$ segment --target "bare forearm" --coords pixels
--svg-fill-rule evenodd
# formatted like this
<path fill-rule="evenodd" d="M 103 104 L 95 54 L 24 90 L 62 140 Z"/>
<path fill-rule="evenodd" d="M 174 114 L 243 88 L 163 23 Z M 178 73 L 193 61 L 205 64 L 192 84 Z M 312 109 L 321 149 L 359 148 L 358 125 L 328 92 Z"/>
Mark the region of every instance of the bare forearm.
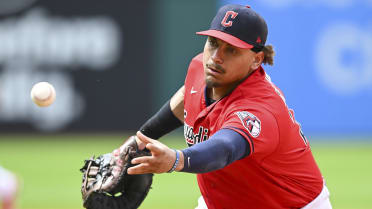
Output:
<path fill-rule="evenodd" d="M 170 102 L 170 106 L 172 111 L 177 118 L 183 123 L 184 119 L 184 97 L 185 89 L 183 85 L 174 95 L 171 99 Z"/>

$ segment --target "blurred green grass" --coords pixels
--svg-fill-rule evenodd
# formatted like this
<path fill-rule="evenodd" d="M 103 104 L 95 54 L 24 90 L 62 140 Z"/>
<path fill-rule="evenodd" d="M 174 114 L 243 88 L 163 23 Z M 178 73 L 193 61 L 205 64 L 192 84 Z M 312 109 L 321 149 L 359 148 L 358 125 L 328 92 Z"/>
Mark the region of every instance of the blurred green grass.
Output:
<path fill-rule="evenodd" d="M 109 152 L 118 147 L 127 136 L 123 135 L 86 135 L 82 134 L 74 135 L 0 135 L 0 165 L 13 171 L 19 176 L 23 183 L 19 196 L 19 208 L 26 209 L 74 209 L 83 208 L 80 193 L 81 176 L 79 169 L 82 165 L 84 160 L 94 154 L 98 155 Z M 334 209 L 371 209 L 372 185 L 372 143 L 364 142 L 348 143 L 344 142 L 322 143 L 318 141 L 312 143 L 312 150 L 326 181 L 331 193 L 331 201 Z M 164 209 L 168 208 L 187 209 L 194 208 L 197 204 L 197 199 L 200 195 L 195 176 L 191 174 L 181 173 L 165 174 L 155 175 L 153 185 L 147 198 L 140 208 L 145 209 Z M 170 136 L 161 140 L 172 148 L 182 148 L 186 145 L 180 136 Z"/>

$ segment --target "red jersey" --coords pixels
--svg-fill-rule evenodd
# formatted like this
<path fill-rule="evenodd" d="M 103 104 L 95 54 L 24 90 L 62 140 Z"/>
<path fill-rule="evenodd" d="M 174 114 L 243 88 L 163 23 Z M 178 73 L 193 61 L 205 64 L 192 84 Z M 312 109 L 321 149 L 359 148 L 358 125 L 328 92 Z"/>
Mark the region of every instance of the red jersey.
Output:
<path fill-rule="evenodd" d="M 273 85 L 262 67 L 256 70 L 228 95 L 208 106 L 206 105 L 205 94 L 206 87 L 202 59 L 202 53 L 193 59 L 189 67 L 185 82 L 184 110 L 185 122 L 184 133 L 186 141 L 189 146 L 206 140 L 220 129 L 231 129 L 242 135 L 248 142 L 251 152 L 248 156 L 216 171 L 201 174 L 197 174 L 198 186 L 209 209 L 241 209 L 245 208 L 264 209 L 301 208 L 313 200 L 321 192 L 323 185 L 323 179 L 311 152 L 310 147 L 300 128 L 299 124 L 295 121 L 293 111 L 288 108 L 279 89 Z"/>

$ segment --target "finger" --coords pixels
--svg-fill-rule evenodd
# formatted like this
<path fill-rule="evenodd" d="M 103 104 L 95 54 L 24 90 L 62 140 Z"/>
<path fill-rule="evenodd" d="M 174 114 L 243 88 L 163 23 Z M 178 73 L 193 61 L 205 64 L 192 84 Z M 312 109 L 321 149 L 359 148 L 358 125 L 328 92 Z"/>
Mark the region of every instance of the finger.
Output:
<path fill-rule="evenodd" d="M 143 132 L 137 131 L 137 134 L 136 134 L 138 138 L 139 139 L 143 142 L 147 144 L 150 143 L 156 143 L 157 141 L 148 137 L 143 134 L 141 133 Z"/>
<path fill-rule="evenodd" d="M 138 149 L 141 150 L 145 149 L 146 145 L 146 143 L 141 141 L 136 135 L 135 138 L 135 139 L 138 146 Z"/>
<path fill-rule="evenodd" d="M 159 144 L 155 144 L 149 143 L 151 144 L 147 144 L 146 147 L 148 149 L 152 152 L 153 155 L 157 155 L 157 154 L 161 153 L 161 148 L 157 145 Z"/>
<path fill-rule="evenodd" d="M 132 159 L 131 163 L 133 164 L 137 164 L 146 163 L 150 162 L 150 161 L 152 157 L 153 156 L 142 156 L 144 157 L 139 157 Z"/>
<path fill-rule="evenodd" d="M 136 174 L 140 174 L 151 173 L 148 171 L 148 167 L 149 167 L 147 163 L 144 163 L 128 168 L 127 173 L 131 175 Z"/>

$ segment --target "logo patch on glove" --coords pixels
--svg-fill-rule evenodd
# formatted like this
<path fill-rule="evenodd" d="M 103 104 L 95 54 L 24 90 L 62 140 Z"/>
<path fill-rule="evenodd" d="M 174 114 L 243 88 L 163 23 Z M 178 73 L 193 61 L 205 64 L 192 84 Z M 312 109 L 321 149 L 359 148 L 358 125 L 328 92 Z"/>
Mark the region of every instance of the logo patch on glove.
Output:
<path fill-rule="evenodd" d="M 251 136 L 255 137 L 255 138 L 259 136 L 261 129 L 261 124 L 260 120 L 256 116 L 251 113 L 247 111 L 241 111 L 235 113 L 239 118 L 241 121 L 244 127 L 247 129 Z"/>

